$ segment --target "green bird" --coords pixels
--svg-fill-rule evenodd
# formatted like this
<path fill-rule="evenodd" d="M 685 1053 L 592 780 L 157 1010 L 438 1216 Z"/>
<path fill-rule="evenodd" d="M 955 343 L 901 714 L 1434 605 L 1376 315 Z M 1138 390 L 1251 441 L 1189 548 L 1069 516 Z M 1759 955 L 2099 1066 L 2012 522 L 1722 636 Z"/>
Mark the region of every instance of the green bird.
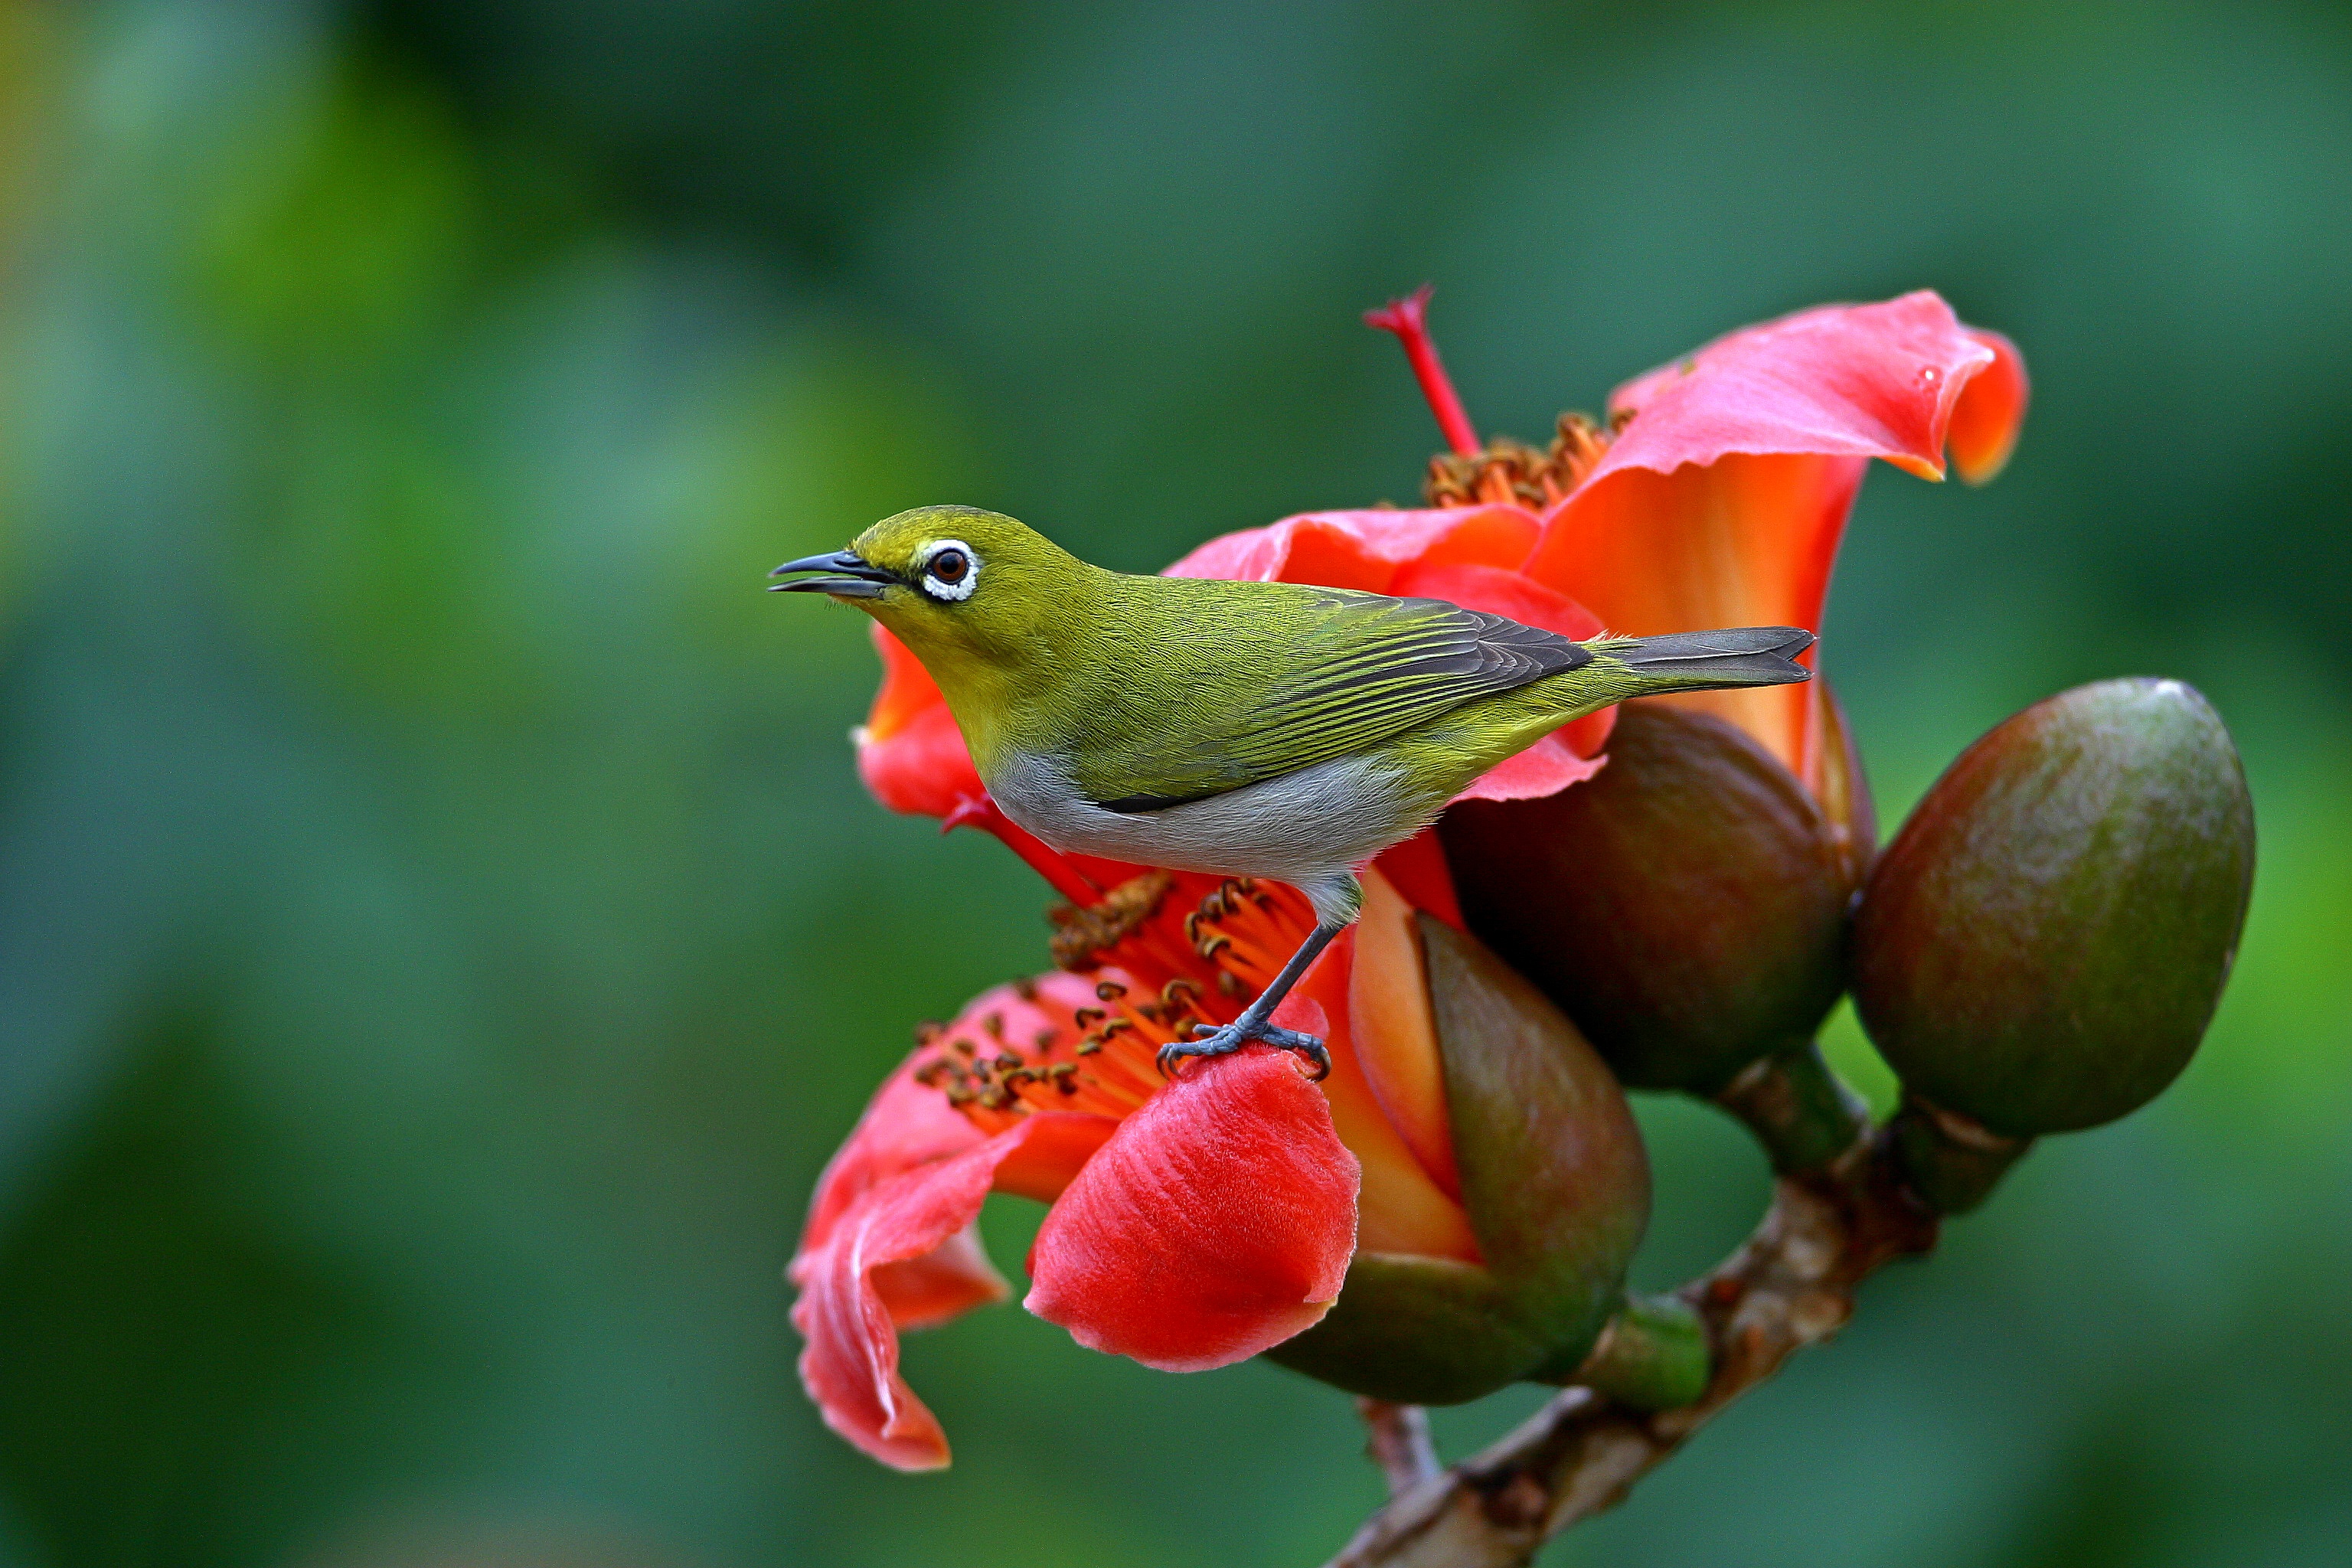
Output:
<path fill-rule="evenodd" d="M 1360 912 L 1360 867 L 1432 822 L 1476 777 L 1571 720 L 1633 697 L 1805 681 L 1811 674 L 1793 660 L 1815 640 L 1801 628 L 1768 627 L 1580 641 L 1450 603 L 1299 584 L 1128 575 L 1086 563 L 1010 516 L 961 506 L 908 510 L 873 524 L 845 551 L 785 563 L 776 591 L 817 592 L 856 605 L 901 639 L 938 681 L 990 794 L 1007 816 L 1055 849 L 1179 869 L 1273 879 L 1296 887 L 1312 904 L 1318 926 L 1237 1020 L 1160 1052 L 1163 1073 L 1182 1057 L 1223 1055 L 1259 1039 L 1329 1067 L 1322 1040 L 1271 1024 L 1276 1005 L 1324 947 Z"/>

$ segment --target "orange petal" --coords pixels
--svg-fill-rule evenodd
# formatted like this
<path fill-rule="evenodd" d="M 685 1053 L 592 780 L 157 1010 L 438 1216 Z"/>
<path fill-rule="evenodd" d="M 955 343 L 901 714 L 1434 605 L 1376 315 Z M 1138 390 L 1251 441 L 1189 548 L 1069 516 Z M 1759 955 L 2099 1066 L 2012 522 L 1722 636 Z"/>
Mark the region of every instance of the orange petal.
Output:
<path fill-rule="evenodd" d="M 1354 1052 L 1381 1108 L 1424 1170 L 1446 1194 L 1459 1202 L 1461 1189 L 1414 910 L 1377 870 L 1362 872 L 1363 909 L 1355 931 L 1355 949 L 1349 981 L 1349 1016 Z"/>
<path fill-rule="evenodd" d="M 1359 1203 L 1358 1244 L 1364 1252 L 1438 1258 L 1475 1264 L 1483 1258 L 1465 1209 L 1437 1185 L 1391 1121 L 1365 1073 L 1353 1041 L 1349 1005 L 1356 929 L 1343 932 L 1292 993 L 1315 1003 L 1326 1020 L 1320 1029 L 1332 1058 L 1332 1073 L 1321 1083 L 1338 1134 L 1360 1163 L 1362 1173 Z"/>
<path fill-rule="evenodd" d="M 1621 636 L 1766 624 L 1818 627 L 1837 544 L 1865 466 L 1861 458 L 1778 454 L 1726 456 L 1706 467 L 1686 467 L 1669 474 L 1628 468 L 1581 489 L 1560 508 L 1531 568 L 1549 580 L 1575 583 L 1578 595 Z M 1671 700 L 1707 709 L 1741 726 L 1795 772 L 1801 768 L 1809 731 L 1805 686 L 1793 686 L 1696 694 Z"/>

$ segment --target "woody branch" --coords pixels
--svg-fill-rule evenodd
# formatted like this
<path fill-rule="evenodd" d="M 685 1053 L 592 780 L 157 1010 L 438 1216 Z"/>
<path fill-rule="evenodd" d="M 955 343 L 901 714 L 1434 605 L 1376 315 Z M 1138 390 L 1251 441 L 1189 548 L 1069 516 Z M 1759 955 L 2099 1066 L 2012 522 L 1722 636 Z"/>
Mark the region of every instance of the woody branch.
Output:
<path fill-rule="evenodd" d="M 1713 1373 L 1706 1394 L 1693 1405 L 1657 1413 L 1630 1409 L 1585 1386 L 1569 1386 L 1513 1433 L 1475 1456 L 1413 1483 L 1370 1518 L 1328 1568 L 1507 1568 L 1527 1563 L 1549 1538 L 1622 1500 L 1636 1481 L 1740 1395 L 1776 1374 L 1790 1353 L 1831 1336 L 1851 1316 L 1854 1288 L 1880 1266 L 1932 1248 L 1937 1222 L 1898 1177 L 1889 1140 L 1883 1131 L 1856 1143 L 1818 1171 L 1781 1176 L 1766 1215 L 1753 1235 L 1724 1264 L 1678 1292 L 1702 1317 L 1713 1353 Z"/>

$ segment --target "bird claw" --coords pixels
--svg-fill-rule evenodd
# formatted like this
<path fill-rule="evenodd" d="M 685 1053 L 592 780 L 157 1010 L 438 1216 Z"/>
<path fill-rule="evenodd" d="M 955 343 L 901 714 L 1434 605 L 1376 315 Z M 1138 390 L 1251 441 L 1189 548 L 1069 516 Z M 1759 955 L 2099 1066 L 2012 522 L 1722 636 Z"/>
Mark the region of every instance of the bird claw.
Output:
<path fill-rule="evenodd" d="M 1329 1055 L 1323 1039 L 1312 1035 L 1271 1025 L 1237 1023 L 1221 1026 L 1204 1024 L 1194 1026 L 1192 1042 L 1171 1042 L 1160 1047 L 1155 1059 L 1163 1077 L 1172 1077 L 1177 1063 L 1187 1058 L 1221 1057 L 1232 1053 L 1256 1040 L 1301 1055 L 1315 1066 L 1311 1081 L 1322 1081 L 1332 1068 Z"/>

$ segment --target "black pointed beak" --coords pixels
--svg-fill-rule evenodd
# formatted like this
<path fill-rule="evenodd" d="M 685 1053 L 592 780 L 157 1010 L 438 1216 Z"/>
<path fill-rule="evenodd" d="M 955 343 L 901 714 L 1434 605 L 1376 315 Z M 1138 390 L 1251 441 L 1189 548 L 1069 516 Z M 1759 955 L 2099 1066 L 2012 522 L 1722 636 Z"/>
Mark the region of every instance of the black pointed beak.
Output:
<path fill-rule="evenodd" d="M 843 598 L 879 598 L 886 585 L 898 580 L 893 574 L 870 564 L 852 552 L 843 551 L 791 561 L 773 570 L 771 576 L 786 576 L 797 574 L 827 574 L 771 585 L 773 592 L 814 591 Z"/>

